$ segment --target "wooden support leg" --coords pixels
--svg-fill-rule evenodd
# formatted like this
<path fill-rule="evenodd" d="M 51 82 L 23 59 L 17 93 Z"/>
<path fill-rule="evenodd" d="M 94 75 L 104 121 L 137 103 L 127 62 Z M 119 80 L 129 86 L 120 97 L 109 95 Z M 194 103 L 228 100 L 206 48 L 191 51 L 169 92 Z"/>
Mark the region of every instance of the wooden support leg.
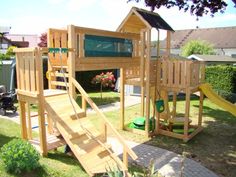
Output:
<path fill-rule="evenodd" d="M 145 103 L 144 105 L 145 101 L 145 90 L 144 86 L 141 86 L 141 115 L 143 118 L 144 114 L 144 110 L 145 112 L 144 107 Z"/>
<path fill-rule="evenodd" d="M 47 148 L 46 133 L 45 122 L 44 109 L 41 102 L 39 102 L 38 109 L 38 117 L 39 131 L 40 147 L 41 151 L 43 156 L 46 156 L 47 154 Z"/>
<path fill-rule="evenodd" d="M 186 91 L 186 95 L 185 106 L 185 115 L 184 130 L 184 141 L 187 141 L 188 139 L 188 135 L 189 121 L 190 106 L 190 92 L 188 91 Z"/>
<path fill-rule="evenodd" d="M 53 121 L 49 116 L 47 113 L 47 121 L 48 125 L 47 128 L 48 126 L 47 130 L 49 134 L 53 134 Z"/>
<path fill-rule="evenodd" d="M 124 101 L 125 103 L 125 94 L 124 79 L 124 70 L 122 67 L 120 70 L 120 105 L 121 111 L 120 115 L 121 113 L 120 118 L 120 129 L 122 130 L 124 129 L 124 125 L 125 121 L 124 120 L 125 114 L 124 109 L 125 105 Z"/>
<path fill-rule="evenodd" d="M 32 140 L 32 128 L 31 119 L 30 104 L 28 103 L 26 104 L 27 108 L 27 117 L 28 120 L 27 123 L 28 121 L 27 126 L 28 139 L 31 140 Z"/>
<path fill-rule="evenodd" d="M 23 139 L 27 139 L 27 128 L 26 115 L 26 111 L 25 107 L 26 103 L 22 101 L 19 101 L 20 115 L 21 132 L 21 135 Z"/>
<path fill-rule="evenodd" d="M 177 99 L 177 93 L 175 92 L 173 92 L 173 109 L 172 116 L 175 117 L 176 117 L 176 113 Z"/>
<path fill-rule="evenodd" d="M 203 107 L 204 95 L 202 91 L 200 91 L 199 106 L 199 112 L 198 123 L 198 127 L 202 126 L 202 117 Z"/>

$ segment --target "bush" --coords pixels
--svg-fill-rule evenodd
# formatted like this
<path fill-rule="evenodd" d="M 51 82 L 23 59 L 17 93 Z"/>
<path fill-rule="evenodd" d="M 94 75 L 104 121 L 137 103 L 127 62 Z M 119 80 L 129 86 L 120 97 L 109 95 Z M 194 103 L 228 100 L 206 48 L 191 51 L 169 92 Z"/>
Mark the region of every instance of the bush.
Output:
<path fill-rule="evenodd" d="M 16 174 L 18 174 L 24 172 L 29 172 L 38 167 L 39 167 L 39 162 L 40 155 L 30 143 L 24 140 L 18 139 L 13 139 L 13 140 L 6 144 L 1 148 L 0 157 L 3 162 L 4 162 L 6 170 L 9 172 Z"/>
<path fill-rule="evenodd" d="M 210 83 L 212 85 L 213 89 L 217 91 L 218 93 L 219 94 L 226 99 L 232 102 L 236 102 L 235 98 L 234 93 L 236 93 L 236 67 L 230 66 L 219 65 L 215 66 L 210 66 L 206 67 L 206 82 Z"/>

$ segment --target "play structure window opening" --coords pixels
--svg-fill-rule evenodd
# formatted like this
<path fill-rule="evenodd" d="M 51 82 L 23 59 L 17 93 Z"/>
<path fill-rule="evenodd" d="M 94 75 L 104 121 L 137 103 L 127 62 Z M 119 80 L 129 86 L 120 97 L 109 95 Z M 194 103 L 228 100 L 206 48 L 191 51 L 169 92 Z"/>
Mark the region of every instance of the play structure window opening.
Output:
<path fill-rule="evenodd" d="M 132 40 L 128 39 L 112 37 L 101 36 L 91 35 L 85 35 L 84 47 L 85 53 L 85 57 L 132 57 L 133 47 Z"/>

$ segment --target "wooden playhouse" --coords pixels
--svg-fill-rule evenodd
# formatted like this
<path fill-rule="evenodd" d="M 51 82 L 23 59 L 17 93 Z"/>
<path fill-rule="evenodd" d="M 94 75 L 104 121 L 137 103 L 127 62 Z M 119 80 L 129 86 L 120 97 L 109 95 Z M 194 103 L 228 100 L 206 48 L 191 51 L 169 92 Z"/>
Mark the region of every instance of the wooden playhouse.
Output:
<path fill-rule="evenodd" d="M 198 87 L 204 78 L 204 65 L 199 62 L 184 60 L 176 60 L 170 58 L 170 39 L 173 29 L 156 13 L 150 12 L 136 8 L 132 8 L 127 16 L 115 32 L 103 30 L 87 28 L 69 25 L 67 30 L 53 29 L 48 29 L 48 48 L 34 48 L 16 49 L 17 75 L 17 93 L 20 109 L 21 125 L 22 137 L 29 140 L 38 146 L 42 154 L 46 155 L 49 150 L 63 145 L 68 144 L 88 174 L 92 176 L 96 174 L 106 172 L 107 164 L 115 164 L 127 175 L 128 155 L 135 159 L 137 158 L 134 152 L 129 148 L 124 140 L 120 135 L 107 120 L 105 116 L 88 96 L 86 92 L 75 79 L 75 71 L 82 71 L 108 69 L 120 69 L 120 97 L 121 105 L 120 128 L 125 130 L 125 109 L 124 104 L 125 100 L 124 87 L 125 84 L 136 85 L 141 87 L 141 102 L 140 115 L 146 118 L 144 131 L 136 131 L 148 136 L 154 134 L 162 134 L 182 139 L 186 141 L 190 139 L 202 129 L 201 124 L 203 95 L 200 90 L 199 120 L 194 132 L 188 133 L 189 126 L 190 94 L 199 91 Z M 165 30 L 167 34 L 166 50 L 164 56 L 159 56 L 155 59 L 151 59 L 151 31 L 153 27 L 156 30 L 159 37 L 159 29 Z M 31 135 L 31 130 L 30 109 L 26 109 L 31 104 L 38 104 L 39 139 L 33 139 Z M 123 162 L 118 158 L 107 143 L 107 129 L 112 132 L 123 146 Z M 185 116 L 181 118 L 176 117 L 176 100 L 178 92 L 182 92 L 186 94 L 186 105 Z M 86 104 L 89 104 L 94 109 L 101 119 L 103 123 L 98 129 L 93 126 L 86 112 Z M 48 77 L 49 89 L 43 90 L 42 54 L 48 54 Z M 184 133 L 180 134 L 174 133 L 171 129 L 171 124 L 178 120 L 182 121 L 184 125 Z M 158 99 L 158 94 L 164 99 L 165 111 L 161 113 L 158 113 L 153 103 Z M 153 107 L 153 112 L 156 122 L 155 130 L 149 131 L 149 120 L 151 107 Z M 82 95 L 82 106 L 80 107 L 75 103 L 76 90 Z M 169 110 L 168 96 L 169 92 L 173 92 L 173 111 Z M 53 126 L 57 127 L 62 137 L 54 137 L 50 135 L 53 131 Z M 162 129 L 161 124 L 163 121 L 167 122 L 169 128 Z M 46 133 L 45 122 L 47 117 L 48 129 Z M 68 92 L 64 89 L 57 88 L 68 88 Z"/>

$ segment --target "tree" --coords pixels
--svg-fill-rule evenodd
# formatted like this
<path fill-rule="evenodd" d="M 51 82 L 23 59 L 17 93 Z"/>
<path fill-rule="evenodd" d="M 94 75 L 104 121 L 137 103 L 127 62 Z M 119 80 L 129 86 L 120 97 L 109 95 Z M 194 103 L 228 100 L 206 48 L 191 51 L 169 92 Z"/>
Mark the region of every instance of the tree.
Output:
<path fill-rule="evenodd" d="M 103 87 L 114 87 L 115 78 L 112 72 L 107 72 L 106 74 L 102 73 L 100 75 L 96 75 L 92 80 L 91 83 L 94 84 L 100 84 L 100 95 L 102 100 L 102 95 Z"/>
<path fill-rule="evenodd" d="M 190 41 L 184 45 L 181 49 L 181 55 L 185 57 L 187 57 L 193 54 L 206 54 L 210 55 L 211 54 L 215 54 L 214 49 L 212 44 L 211 46 L 211 44 L 204 41 L 198 40 L 194 40 Z"/>
<path fill-rule="evenodd" d="M 40 37 L 40 42 L 38 44 L 39 47 L 47 47 L 47 33 L 42 33 Z"/>
<path fill-rule="evenodd" d="M 218 12 L 222 12 L 223 13 L 225 11 L 228 4 L 226 0 L 145 0 L 145 2 L 146 6 L 150 7 L 152 11 L 154 11 L 156 7 L 158 9 L 163 6 L 168 8 L 177 7 L 180 9 L 178 10 L 191 11 L 189 12 L 193 15 L 196 15 L 197 17 L 205 15 L 209 13 L 213 16 L 214 16 L 214 14 Z M 128 0 L 128 2 L 133 1 L 139 2 L 142 0 Z M 236 7 L 236 0 L 231 0 L 234 4 L 235 6 L 233 7 Z"/>

